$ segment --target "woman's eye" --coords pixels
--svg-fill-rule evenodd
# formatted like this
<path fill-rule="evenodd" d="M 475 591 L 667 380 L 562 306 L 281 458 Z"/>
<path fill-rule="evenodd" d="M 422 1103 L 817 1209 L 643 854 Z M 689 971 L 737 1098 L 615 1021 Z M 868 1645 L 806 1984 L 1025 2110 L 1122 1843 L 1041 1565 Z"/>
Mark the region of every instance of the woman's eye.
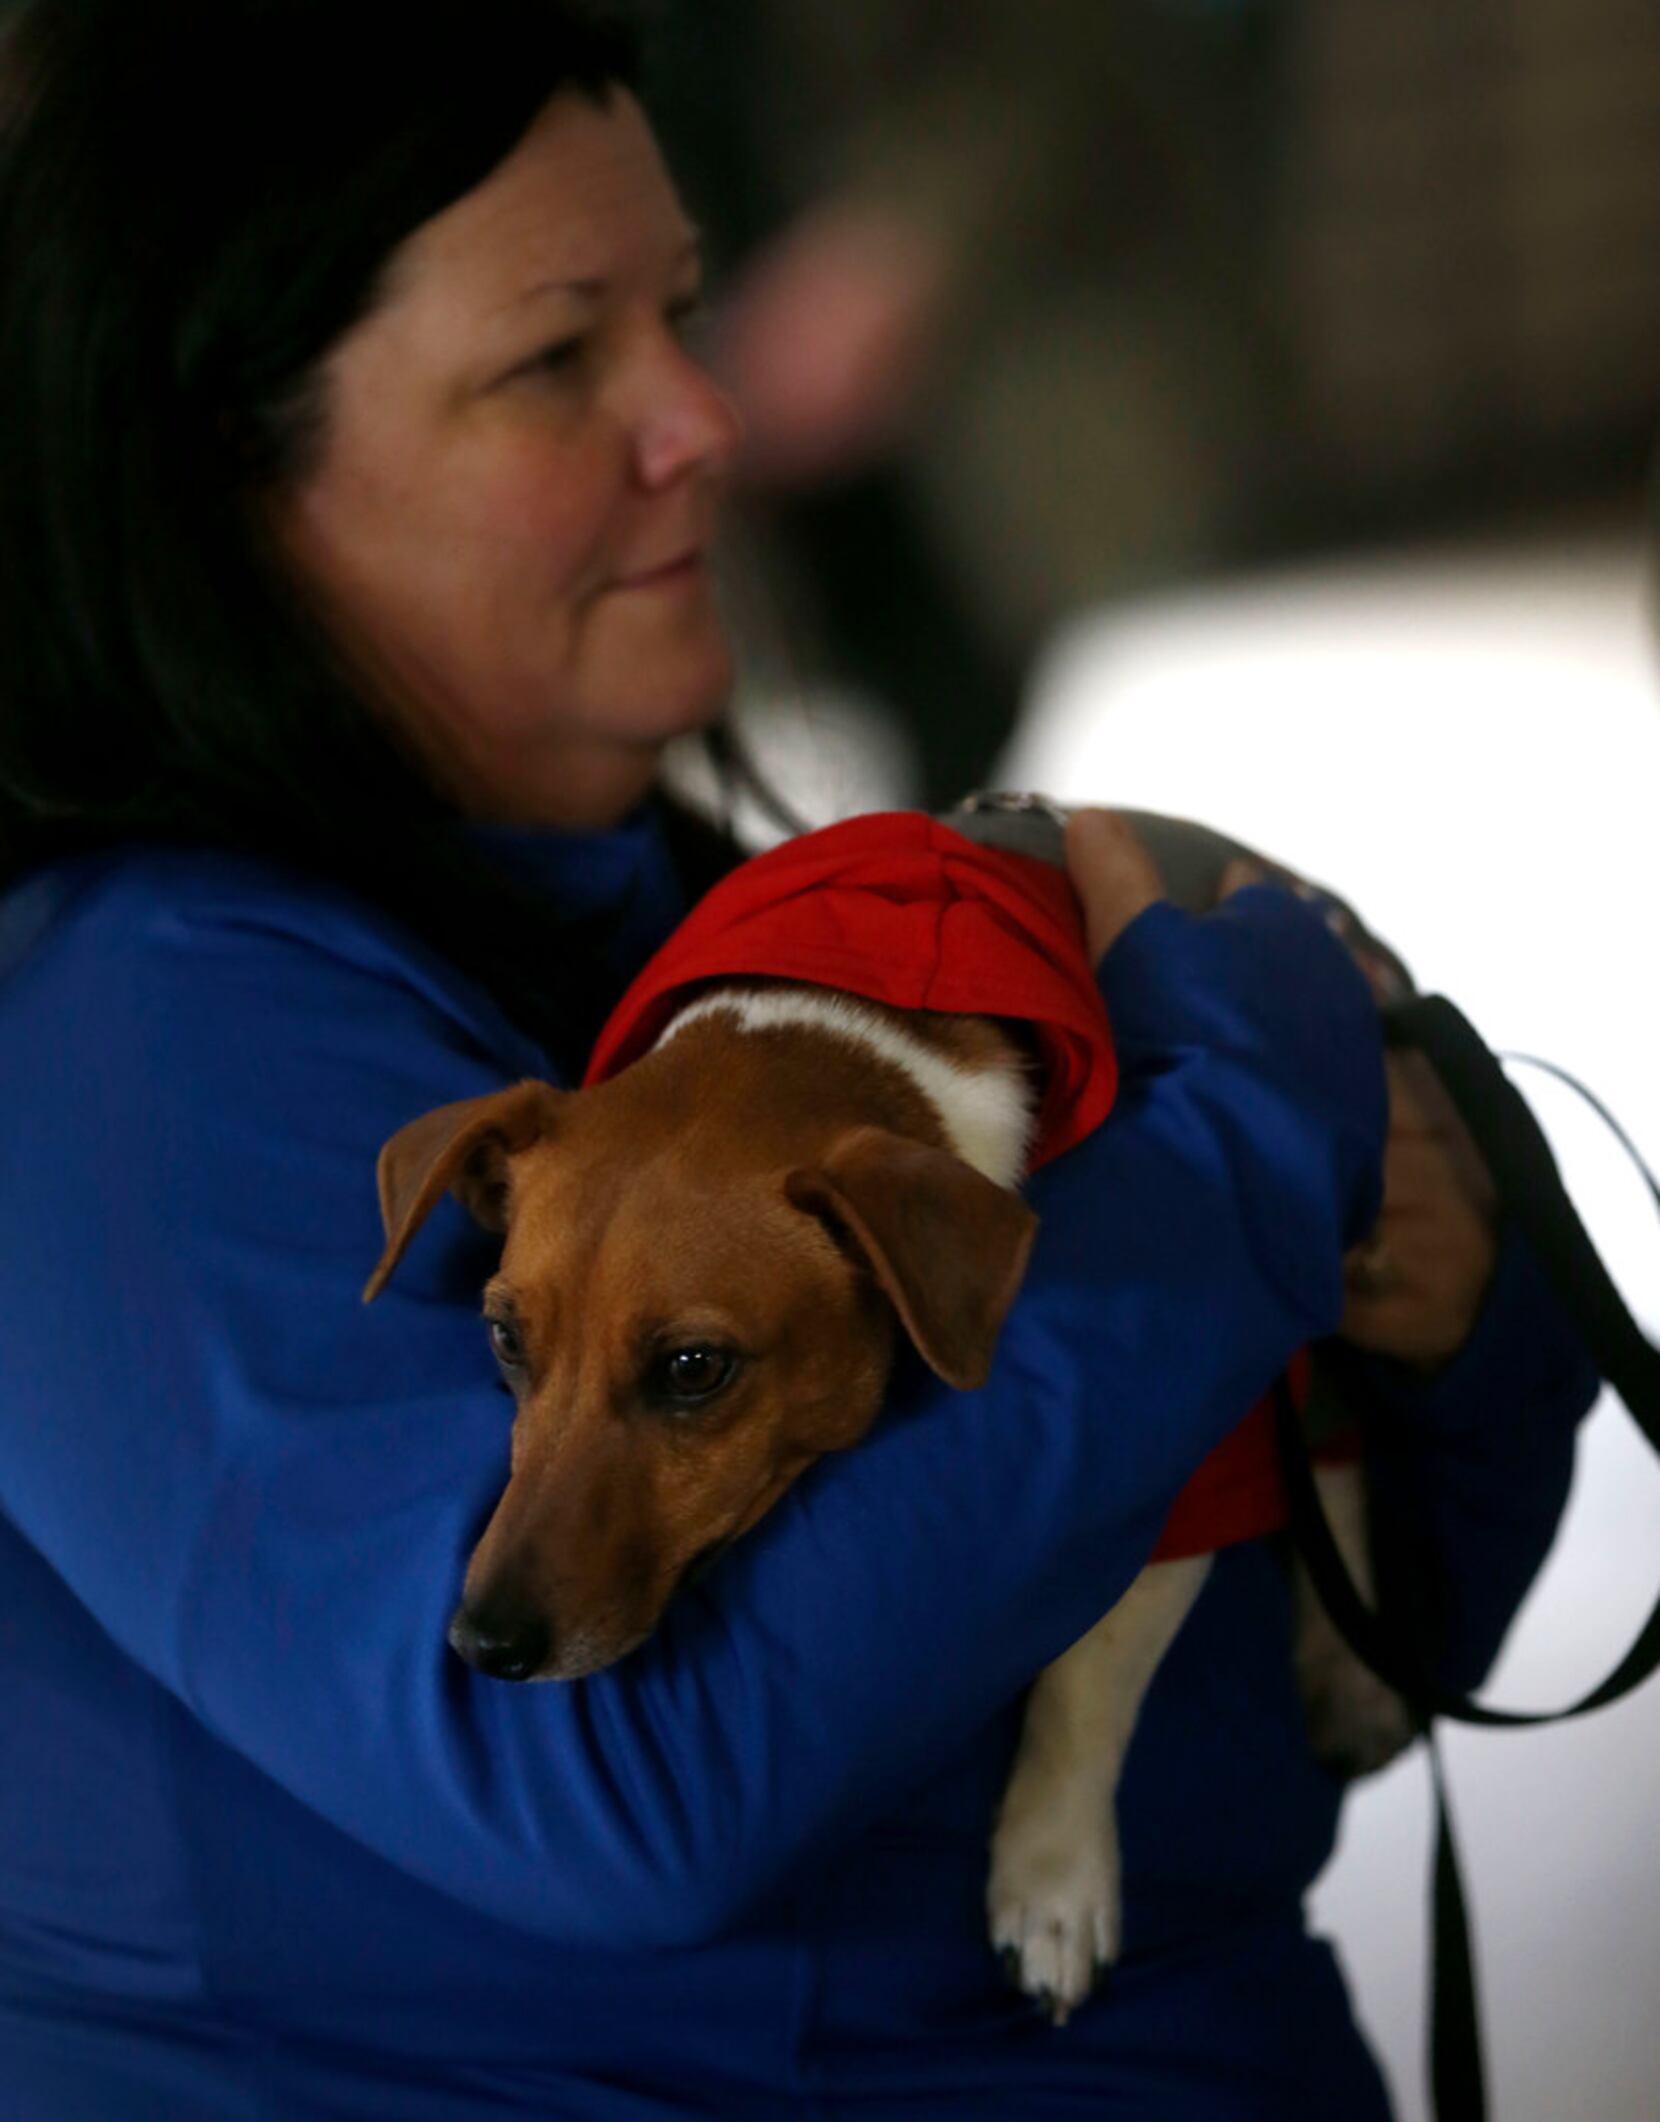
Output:
<path fill-rule="evenodd" d="M 488 1334 L 493 1354 L 504 1370 L 512 1371 L 526 1368 L 527 1352 L 522 1330 L 513 1322 L 497 1318 L 488 1321 Z"/>
<path fill-rule="evenodd" d="M 691 1345 L 668 1351 L 656 1361 L 651 1382 L 657 1396 L 674 1405 L 687 1406 L 703 1403 L 724 1389 L 736 1374 L 738 1359 L 729 1351 L 708 1345 Z"/>
<path fill-rule="evenodd" d="M 579 364 L 587 344 L 586 337 L 578 336 L 557 343 L 543 350 L 536 358 L 532 365 L 536 370 L 558 374 L 571 371 Z"/>

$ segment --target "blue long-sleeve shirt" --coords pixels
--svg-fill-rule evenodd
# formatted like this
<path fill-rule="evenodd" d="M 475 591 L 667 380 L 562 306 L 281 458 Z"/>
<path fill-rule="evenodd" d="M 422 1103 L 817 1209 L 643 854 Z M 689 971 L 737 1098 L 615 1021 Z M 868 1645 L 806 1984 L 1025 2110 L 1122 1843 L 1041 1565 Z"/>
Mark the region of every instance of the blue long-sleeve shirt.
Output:
<path fill-rule="evenodd" d="M 447 1203 L 372 1310 L 358 1296 L 381 1243 L 371 1174 L 378 1145 L 414 1114 L 548 1066 L 481 991 L 370 908 L 321 886 L 230 855 L 131 850 L 46 871 L 0 906 L 0 2085 L 22 2122 L 231 2122 L 744 2116 L 1297 2118 L 1381 2116 L 1385 2104 L 1327 1951 L 1302 1933 L 1300 1899 L 1330 1850 L 1338 1794 L 1310 1758 L 1292 1685 L 1284 1581 L 1262 1546 L 1228 1551 L 1149 1695 L 1121 1788 L 1127 1954 L 1103 1996 L 1056 2033 L 1004 1985 L 984 1937 L 985 1848 L 1028 1682 L 1125 1589 L 1186 1477 L 1297 1345 L 1337 1322 L 1340 1253 L 1375 1213 L 1384 1102 L 1371 1005 L 1336 945 L 1280 894 L 1249 892 L 1203 923 L 1158 907 L 1127 931 L 1104 971 L 1125 1081 L 1110 1125 L 1033 1184 L 1044 1227 L 989 1385 L 957 1396 L 907 1371 L 875 1436 L 809 1475 L 614 1671 L 568 1687 L 508 1688 L 468 1673 L 444 1645 L 465 1556 L 504 1476 L 509 1419 L 477 1317 L 488 1243 Z M 1386 1487 L 1442 1596 L 1450 1663 L 1480 1668 L 1510 1609 L 1459 1584 L 1522 1585 L 1550 1542 L 1589 1377 L 1509 1252 L 1486 1324 L 1449 1385 L 1401 1397 Z M 680 910 L 650 816 L 604 839 L 495 835 L 497 852 L 573 913 L 616 908 L 619 983 Z"/>

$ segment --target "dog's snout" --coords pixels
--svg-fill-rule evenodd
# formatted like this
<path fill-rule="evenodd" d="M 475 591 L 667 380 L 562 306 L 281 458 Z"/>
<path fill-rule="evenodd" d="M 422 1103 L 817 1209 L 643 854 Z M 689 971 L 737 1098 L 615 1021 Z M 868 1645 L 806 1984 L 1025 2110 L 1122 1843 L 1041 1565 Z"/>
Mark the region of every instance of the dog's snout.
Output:
<path fill-rule="evenodd" d="M 548 1662 L 552 1637 L 546 1623 L 528 1613 L 503 1607 L 471 1608 L 464 1603 L 457 1611 L 448 1630 L 451 1647 L 472 1667 L 492 1678 L 518 1682 L 528 1680 Z"/>

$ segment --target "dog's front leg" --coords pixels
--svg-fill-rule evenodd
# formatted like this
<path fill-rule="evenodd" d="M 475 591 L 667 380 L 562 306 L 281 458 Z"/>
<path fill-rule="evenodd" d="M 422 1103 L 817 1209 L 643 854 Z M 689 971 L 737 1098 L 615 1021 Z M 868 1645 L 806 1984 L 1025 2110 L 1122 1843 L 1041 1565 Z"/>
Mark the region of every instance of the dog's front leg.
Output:
<path fill-rule="evenodd" d="M 1114 1801 L 1121 1768 L 1146 1688 L 1205 1582 L 1210 1557 L 1200 1556 L 1147 1566 L 1103 1619 L 1036 1679 L 1028 1701 L 1021 1744 L 994 1830 L 988 1888 L 989 1935 L 1021 1988 L 1041 2004 L 1058 2026 L 1088 1994 L 1100 1970 L 1116 1960 L 1120 1941 L 1120 1864 Z"/>
<path fill-rule="evenodd" d="M 1355 1656 L 1329 1617 L 1300 1556 L 1294 1566 L 1295 1664 L 1311 1742 L 1324 1768 L 1343 1782 L 1380 1770 L 1414 1742 L 1419 1728 L 1405 1701 Z M 1334 1543 L 1364 1603 L 1376 1607 L 1363 1472 L 1359 1465 L 1315 1466 L 1316 1486 Z"/>

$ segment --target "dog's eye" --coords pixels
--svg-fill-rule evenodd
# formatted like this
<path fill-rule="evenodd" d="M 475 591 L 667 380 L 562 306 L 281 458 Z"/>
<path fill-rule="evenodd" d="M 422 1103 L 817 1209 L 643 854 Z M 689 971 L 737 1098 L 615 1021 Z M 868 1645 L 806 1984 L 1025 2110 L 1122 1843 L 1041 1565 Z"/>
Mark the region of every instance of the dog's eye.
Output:
<path fill-rule="evenodd" d="M 694 1344 L 669 1350 L 656 1360 L 648 1382 L 654 1395 L 671 1404 L 680 1407 L 702 1404 L 729 1385 L 737 1369 L 737 1359 L 731 1352 L 710 1345 Z"/>
<path fill-rule="evenodd" d="M 506 1372 L 525 1369 L 528 1359 L 527 1350 L 521 1328 L 513 1321 L 499 1317 L 488 1320 L 487 1327 L 491 1347 L 497 1361 Z"/>

